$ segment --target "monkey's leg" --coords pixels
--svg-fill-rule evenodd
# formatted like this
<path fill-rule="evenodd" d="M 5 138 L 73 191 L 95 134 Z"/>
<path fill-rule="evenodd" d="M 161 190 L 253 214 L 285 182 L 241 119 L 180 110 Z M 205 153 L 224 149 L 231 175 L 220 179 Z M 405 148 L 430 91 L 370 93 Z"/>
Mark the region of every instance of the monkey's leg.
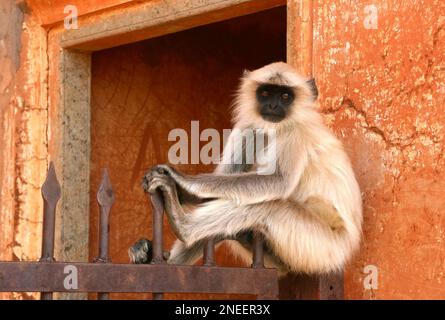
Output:
<path fill-rule="evenodd" d="M 184 265 L 190 265 L 195 263 L 198 259 L 202 257 L 205 244 L 205 240 L 199 240 L 190 247 L 186 246 L 184 242 L 177 240 L 176 241 L 171 249 L 168 261 L 169 264 Z M 248 258 L 240 257 L 244 260 L 246 260 L 246 264 L 252 264 L 253 236 L 253 231 L 247 231 L 236 235 L 236 236 L 225 239 L 221 237 L 215 237 L 214 239 L 215 247 L 218 248 L 224 240 L 232 240 L 236 242 L 246 250 Z M 264 247 L 265 261 L 268 266 L 277 267 L 282 267 L 283 263 L 279 259 L 270 249 L 265 242 Z M 230 248 L 234 251 L 236 250 L 234 246 L 229 244 Z M 239 256 L 240 252 L 236 252 Z"/>
<path fill-rule="evenodd" d="M 203 254 L 204 245 L 205 241 L 201 240 L 189 247 L 185 246 L 184 242 L 180 241 L 181 240 L 176 240 L 170 252 L 170 256 L 168 260 L 168 264 L 190 265 L 195 263 Z"/>
<path fill-rule="evenodd" d="M 168 260 L 168 264 L 178 264 L 187 265 L 194 264 L 198 259 L 202 257 L 206 241 L 204 240 L 197 241 L 197 242 L 190 246 L 186 246 L 185 243 L 177 239 L 170 252 L 170 256 Z M 214 240 L 215 246 L 216 248 L 221 244 L 224 239 L 220 237 L 215 237 Z"/>
<path fill-rule="evenodd" d="M 319 255 L 329 256 L 331 250 L 337 250 L 338 234 L 334 228 L 320 218 L 326 202 L 318 200 L 313 203 L 309 202 L 310 206 L 287 200 L 276 200 L 250 205 L 239 205 L 229 200 L 218 199 L 202 204 L 190 213 L 184 211 L 174 193 L 170 189 L 175 187 L 164 177 L 153 179 L 160 181 L 155 184 L 163 185 L 165 206 L 167 214 L 170 218 L 173 228 L 178 230 L 178 236 L 185 243 L 177 245 L 176 250 L 170 259 L 170 263 L 188 263 L 195 260 L 198 253 L 202 251 L 202 245 L 197 242 L 210 238 L 220 237 L 224 239 L 235 238 L 241 233 L 247 230 L 254 230 L 262 233 L 274 254 L 279 259 L 272 259 L 279 261 L 278 265 L 284 265 L 295 271 L 309 261 L 314 264 L 321 263 L 311 256 L 311 252 L 324 252 Z M 327 206 L 332 211 L 333 206 Z M 327 214 L 328 218 L 332 212 Z"/>
<path fill-rule="evenodd" d="M 184 217 L 182 229 L 182 235 L 187 246 L 189 246 L 200 240 L 213 237 L 234 238 L 240 233 L 247 230 L 253 230 L 264 231 L 268 216 L 273 215 L 277 207 L 278 203 L 282 205 L 286 202 L 282 201 L 271 201 L 260 204 L 240 206 L 231 201 L 223 200 L 214 200 L 198 207 L 190 214 Z"/>
<path fill-rule="evenodd" d="M 245 231 L 237 234 L 234 238 L 229 239 L 234 241 L 226 241 L 233 254 L 239 257 L 243 261 L 245 265 L 250 266 L 253 261 L 254 239 L 254 231 Z M 273 251 L 267 241 L 263 241 L 264 259 L 264 263 L 267 268 L 287 269 L 283 263 L 277 255 Z"/>
<path fill-rule="evenodd" d="M 288 230 L 293 227 L 292 222 L 301 226 L 300 221 L 305 221 L 317 219 L 320 228 L 328 228 L 335 231 L 343 226 L 343 222 L 339 217 L 338 213 L 329 202 L 319 200 L 309 206 L 295 202 L 286 200 L 279 200 L 267 201 L 262 203 L 239 206 L 233 202 L 225 200 L 216 200 L 202 205 L 197 208 L 190 214 L 185 217 L 182 228 L 182 235 L 185 241 L 186 245 L 190 245 L 202 239 L 211 237 L 220 236 L 224 238 L 233 237 L 242 232 L 248 230 L 256 230 L 261 232 L 267 237 L 269 231 L 274 230 L 279 232 L 277 223 L 281 223 L 281 228 Z M 287 224 L 282 222 L 287 220 Z"/>
<path fill-rule="evenodd" d="M 350 247 L 347 228 L 343 228 L 340 232 L 332 229 L 327 223 L 323 222 L 302 204 L 286 200 L 279 200 L 250 205 L 239 206 L 232 202 L 225 200 L 216 200 L 199 207 L 188 216 L 184 229 L 183 236 L 185 240 L 185 246 L 189 247 L 202 240 L 211 237 L 220 236 L 224 238 L 233 237 L 247 230 L 259 231 L 264 235 L 265 241 L 273 253 L 278 259 L 278 266 L 282 265 L 284 270 L 317 272 L 321 270 L 332 270 L 333 266 L 341 266 L 345 260 L 343 253 Z"/>

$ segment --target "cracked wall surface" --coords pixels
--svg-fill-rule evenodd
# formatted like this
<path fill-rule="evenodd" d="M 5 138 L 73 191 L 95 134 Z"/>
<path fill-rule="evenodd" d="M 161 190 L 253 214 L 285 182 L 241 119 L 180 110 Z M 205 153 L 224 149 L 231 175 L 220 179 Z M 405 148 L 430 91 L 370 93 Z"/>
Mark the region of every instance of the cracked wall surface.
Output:
<path fill-rule="evenodd" d="M 445 5 L 443 1 L 375 1 L 377 9 L 377 29 L 367 29 L 365 21 L 367 14 L 364 7 L 373 2 L 365 1 L 316 1 L 314 15 L 314 72 L 320 91 L 320 104 L 326 121 L 343 141 L 351 158 L 362 190 L 364 202 L 364 236 L 361 249 L 347 270 L 345 284 L 346 298 L 404 299 L 409 298 L 445 298 L 444 275 L 445 261 L 444 236 L 445 220 L 443 209 L 445 202 L 444 134 L 445 118 L 445 66 L 444 62 L 445 42 Z M 372 290 L 364 288 L 363 282 L 366 276 L 363 269 L 368 265 L 375 265 L 378 271 L 378 288 Z"/>
<path fill-rule="evenodd" d="M 47 164 L 47 95 L 46 31 L 41 27 L 36 17 L 30 14 L 29 9 L 23 2 L 5 1 L 0 4 L 0 68 L 1 72 L 0 81 L 0 111 L 2 115 L 2 120 L 0 132 L 2 153 L 0 155 L 1 180 L 0 219 L 1 230 L 0 243 L 0 258 L 6 260 L 37 260 L 40 254 L 41 242 L 42 203 L 40 192 L 40 186 L 44 178 Z M 35 294 L 13 294 L 2 294 L 2 298 L 13 297 L 17 299 L 26 299 L 36 297 Z"/>
<path fill-rule="evenodd" d="M 0 151 L 0 231 L 0 260 L 12 260 L 13 257 L 12 252 L 15 245 L 14 240 L 14 217 L 15 197 L 13 185 L 14 185 L 14 169 L 15 148 L 14 139 L 15 135 L 14 110 L 14 95 L 15 75 L 20 65 L 20 43 L 21 27 L 20 20 L 23 18 L 21 12 L 11 3 L 0 3 Z M 0 293 L 0 299 L 5 299 L 13 296 L 8 293 Z"/>

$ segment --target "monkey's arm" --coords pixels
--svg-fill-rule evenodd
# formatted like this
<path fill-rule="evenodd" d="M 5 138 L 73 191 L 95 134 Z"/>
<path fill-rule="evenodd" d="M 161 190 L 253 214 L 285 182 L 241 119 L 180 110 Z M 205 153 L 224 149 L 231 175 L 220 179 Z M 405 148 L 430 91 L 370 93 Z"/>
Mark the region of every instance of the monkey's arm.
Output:
<path fill-rule="evenodd" d="M 183 188 L 182 188 L 178 185 L 176 185 L 177 194 L 179 203 L 182 205 L 197 205 L 208 201 L 213 199 L 208 199 L 200 197 L 189 192 Z"/>
<path fill-rule="evenodd" d="M 286 181 L 280 173 L 269 175 L 259 175 L 255 172 L 231 174 L 203 174 L 192 176 L 183 174 L 166 165 L 158 165 L 153 168 L 151 172 L 153 171 L 161 172 L 171 177 L 180 188 L 185 190 L 189 193 L 201 198 L 221 198 L 234 200 L 238 203 L 255 203 L 283 198 L 283 196 L 286 192 L 288 187 Z M 151 173 L 146 174 L 146 180 L 150 180 Z"/>

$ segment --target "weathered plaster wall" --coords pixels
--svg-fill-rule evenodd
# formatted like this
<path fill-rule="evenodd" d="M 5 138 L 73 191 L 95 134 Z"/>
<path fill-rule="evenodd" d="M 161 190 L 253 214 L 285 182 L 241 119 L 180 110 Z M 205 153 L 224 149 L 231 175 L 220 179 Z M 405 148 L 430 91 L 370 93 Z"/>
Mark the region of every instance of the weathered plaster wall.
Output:
<path fill-rule="evenodd" d="M 155 39 L 94 53 L 92 61 L 91 190 L 97 191 L 103 168 L 108 166 L 112 183 L 116 192 L 116 202 L 111 213 L 111 257 L 114 262 L 128 262 L 127 249 L 140 237 L 151 238 L 151 211 L 147 200 L 140 186 L 141 178 L 146 170 L 156 163 L 168 163 L 167 152 L 172 143 L 167 140 L 170 129 L 182 128 L 190 132 L 190 120 L 200 120 L 200 131 L 209 128 L 223 129 L 231 127 L 228 109 L 244 68 L 256 68 L 273 61 L 285 59 L 286 39 L 286 27 L 285 8 L 280 8 Z M 91 195 L 90 258 L 97 256 L 98 222 L 99 214 L 94 191 Z M 191 164 L 179 166 L 184 172 L 195 173 L 212 170 L 213 166 Z M 228 265 L 240 264 L 230 258 L 223 247 L 218 250 L 217 264 Z M 175 238 L 169 230 L 167 220 L 164 228 L 167 234 L 166 251 L 170 248 Z M 194 298 L 219 298 L 228 296 L 212 295 L 193 295 Z M 191 298 L 185 295 L 169 295 L 169 298 Z M 136 295 L 115 295 L 119 297 L 136 297 Z"/>
<path fill-rule="evenodd" d="M 377 29 L 365 29 L 366 15 L 364 9 L 371 1 L 335 1 L 315 1 L 314 24 L 314 73 L 318 81 L 320 94 L 320 103 L 327 122 L 344 142 L 353 162 L 364 197 L 364 236 L 362 249 L 346 272 L 346 298 L 406 299 L 421 298 L 445 299 L 445 221 L 443 209 L 445 205 L 445 163 L 444 156 L 445 114 L 445 29 L 445 3 L 439 0 L 419 1 L 375 1 L 378 15 Z M 363 285 L 364 275 L 363 270 L 366 265 L 376 265 L 378 272 L 378 290 L 365 290 Z"/>
<path fill-rule="evenodd" d="M 84 16 L 93 13 L 103 12 L 105 9 L 114 8 L 118 6 L 123 9 L 124 5 L 144 1 L 132 0 L 72 0 L 68 1 L 64 0 L 48 0 L 44 1 L 38 0 L 26 0 L 28 7 L 32 9 L 33 13 L 39 20 L 42 25 L 46 26 L 58 23 L 67 16 L 67 12 L 64 11 L 67 6 L 75 6 L 79 16 Z M 157 1 L 155 0 L 144 0 L 147 1 Z"/>
<path fill-rule="evenodd" d="M 31 15 L 26 5 L 22 3 L 16 6 L 15 1 L 3 1 L 0 5 L 0 108 L 1 115 L 0 142 L 1 153 L 0 158 L 0 186 L 1 190 L 0 207 L 0 224 L 2 229 L 0 239 L 0 258 L 8 260 L 36 260 L 39 256 L 40 250 L 41 214 L 42 206 L 40 192 L 40 185 L 43 179 L 47 162 L 46 133 L 47 114 L 46 97 L 46 78 L 47 74 L 46 43 L 46 33 L 37 22 L 36 17 Z M 3 294 L 2 297 L 29 298 L 33 295 L 27 294 Z"/>
<path fill-rule="evenodd" d="M 20 63 L 20 45 L 21 25 L 22 13 L 11 3 L 4 2 L 0 4 L 0 113 L 1 117 L 0 136 L 0 150 L 2 151 L 0 155 L 0 208 L 1 212 L 0 217 L 0 224 L 2 228 L 0 235 L 0 259 L 12 259 L 12 252 L 13 224 L 9 222 L 13 221 L 14 205 L 13 181 L 14 165 L 14 114 L 13 97 L 14 91 L 15 75 Z"/>
<path fill-rule="evenodd" d="M 22 17 L 21 12 L 10 3 L 4 2 L 0 4 L 0 151 L 0 225 L 1 229 L 0 234 L 0 260 L 13 260 L 12 251 L 14 243 L 14 211 L 15 205 L 14 196 L 14 161 L 15 155 L 14 140 L 15 134 L 14 109 L 13 100 L 15 77 L 16 72 L 19 67 L 20 40 L 21 28 L 20 21 Z M 12 296 L 8 293 L 0 293 L 0 299 L 4 299 Z"/>

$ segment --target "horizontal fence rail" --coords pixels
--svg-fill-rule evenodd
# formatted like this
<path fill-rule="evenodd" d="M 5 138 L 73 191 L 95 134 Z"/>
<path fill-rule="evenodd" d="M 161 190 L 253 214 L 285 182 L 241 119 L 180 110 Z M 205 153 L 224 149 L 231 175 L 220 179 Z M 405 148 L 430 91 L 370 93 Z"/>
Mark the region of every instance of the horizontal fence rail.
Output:
<path fill-rule="evenodd" d="M 52 161 L 48 170 L 46 179 L 42 187 L 43 210 L 42 254 L 39 262 L 0 262 L 0 292 L 41 292 L 41 299 L 52 299 L 52 292 L 98 292 L 98 299 L 104 300 L 109 299 L 109 292 L 153 292 L 153 299 L 163 299 L 163 293 L 223 293 L 256 295 L 258 299 L 278 299 L 278 277 L 277 270 L 264 268 L 263 245 L 263 237 L 255 233 L 253 243 L 253 262 L 251 268 L 218 267 L 215 262 L 215 239 L 208 239 L 203 250 L 203 266 L 170 265 L 165 262 L 163 243 L 163 220 L 164 208 L 162 194 L 158 191 L 150 196 L 153 215 L 153 258 L 150 265 L 118 264 L 111 263 L 109 255 L 109 220 L 115 197 L 107 170 L 104 171 L 97 195 L 100 215 L 99 238 L 99 252 L 93 263 L 67 262 L 56 262 L 54 258 L 54 243 L 56 208 L 61 195 L 61 190 Z"/>
<path fill-rule="evenodd" d="M 57 262 L 51 263 L 29 262 L 0 262 L 0 291 L 13 292 L 146 292 L 204 293 L 218 293 L 251 294 L 256 295 L 262 299 L 275 299 L 278 293 L 276 269 L 262 269 L 219 267 L 191 266 L 161 265 L 104 264 L 90 263 L 66 263 Z"/>

